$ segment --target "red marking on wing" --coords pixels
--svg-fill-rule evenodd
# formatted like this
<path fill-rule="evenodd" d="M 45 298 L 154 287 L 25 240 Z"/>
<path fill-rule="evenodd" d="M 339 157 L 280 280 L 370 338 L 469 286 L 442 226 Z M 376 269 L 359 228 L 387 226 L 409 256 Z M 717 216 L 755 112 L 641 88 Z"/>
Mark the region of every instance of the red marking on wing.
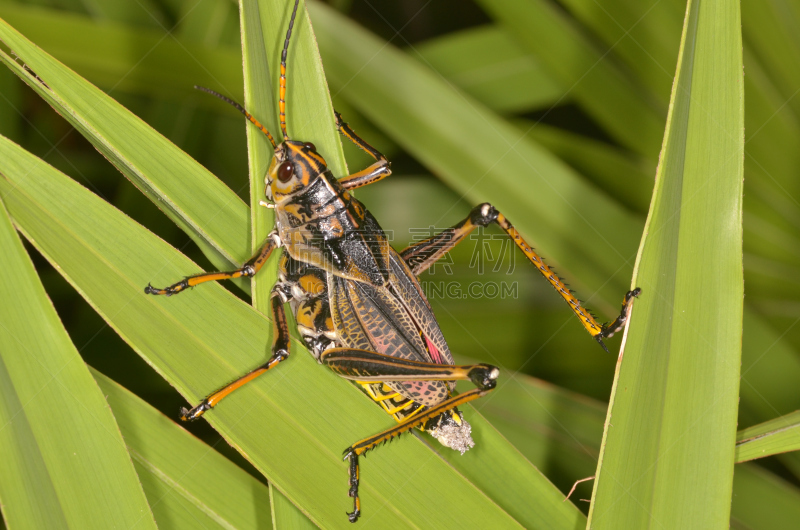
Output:
<path fill-rule="evenodd" d="M 432 341 L 428 339 L 428 337 L 423 334 L 427 345 L 428 350 L 434 363 L 439 364 L 445 364 L 438 350 L 435 345 Z"/>

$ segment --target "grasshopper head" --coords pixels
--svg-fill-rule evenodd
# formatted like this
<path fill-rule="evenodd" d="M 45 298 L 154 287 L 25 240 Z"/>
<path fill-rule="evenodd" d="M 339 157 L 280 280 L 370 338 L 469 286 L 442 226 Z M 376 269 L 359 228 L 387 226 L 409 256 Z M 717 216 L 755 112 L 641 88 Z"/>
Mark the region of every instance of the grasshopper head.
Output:
<path fill-rule="evenodd" d="M 276 147 L 275 152 L 265 179 L 267 198 L 279 202 L 286 196 L 298 192 L 307 186 L 328 169 L 326 163 L 322 156 L 316 152 L 316 148 L 313 143 L 290 140 L 286 140 Z"/>

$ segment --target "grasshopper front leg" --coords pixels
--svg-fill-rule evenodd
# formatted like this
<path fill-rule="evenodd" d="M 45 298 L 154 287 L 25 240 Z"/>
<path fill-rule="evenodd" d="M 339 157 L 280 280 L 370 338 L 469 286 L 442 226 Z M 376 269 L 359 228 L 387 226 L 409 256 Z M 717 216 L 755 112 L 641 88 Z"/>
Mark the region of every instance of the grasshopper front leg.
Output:
<path fill-rule="evenodd" d="M 252 277 L 261 269 L 268 259 L 273 251 L 281 245 L 276 232 L 274 231 L 268 235 L 266 240 L 257 253 L 240 268 L 232 271 L 224 272 L 215 272 L 203 273 L 187 277 L 176 283 L 162 289 L 155 288 L 148 284 L 143 291 L 147 294 L 171 296 L 202 283 L 243 277 Z"/>
<path fill-rule="evenodd" d="M 336 124 L 339 131 L 346 138 L 373 158 L 376 162 L 364 169 L 339 180 L 339 182 L 345 189 L 350 190 L 365 186 L 379 181 L 387 177 L 391 174 L 391 164 L 383 154 L 373 147 L 359 136 L 353 130 L 342 118 L 341 114 L 335 111 Z"/>

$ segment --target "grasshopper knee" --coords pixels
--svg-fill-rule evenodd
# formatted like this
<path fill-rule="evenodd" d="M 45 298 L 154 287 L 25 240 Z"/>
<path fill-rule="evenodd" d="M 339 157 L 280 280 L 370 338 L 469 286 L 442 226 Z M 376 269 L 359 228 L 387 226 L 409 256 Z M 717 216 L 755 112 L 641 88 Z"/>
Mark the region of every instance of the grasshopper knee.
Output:
<path fill-rule="evenodd" d="M 483 390 L 493 389 L 496 385 L 496 381 L 499 375 L 499 369 L 494 366 L 486 364 L 478 364 L 471 368 L 469 372 L 470 380 L 479 388 Z"/>
<path fill-rule="evenodd" d="M 487 226 L 496 220 L 499 214 L 498 210 L 494 206 L 489 203 L 484 203 L 477 206 L 470 211 L 469 219 L 471 223 L 477 226 Z"/>

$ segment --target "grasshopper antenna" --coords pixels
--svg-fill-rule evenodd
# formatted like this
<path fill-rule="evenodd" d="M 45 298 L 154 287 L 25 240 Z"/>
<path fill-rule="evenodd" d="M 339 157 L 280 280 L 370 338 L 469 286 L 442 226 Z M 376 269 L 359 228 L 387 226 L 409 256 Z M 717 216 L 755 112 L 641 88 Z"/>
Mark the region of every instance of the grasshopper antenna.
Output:
<path fill-rule="evenodd" d="M 281 57 L 280 74 L 279 103 L 280 125 L 284 140 L 290 140 L 286 126 L 285 104 L 286 86 L 286 68 L 287 54 L 291 35 L 299 3 L 299 0 L 295 0 L 295 3 L 289 24 Z"/>
<path fill-rule="evenodd" d="M 194 88 L 212 95 L 231 105 L 238 110 L 252 123 L 264 133 L 272 144 L 273 148 L 277 147 L 275 140 L 267 129 L 237 102 L 217 92 L 205 87 L 195 85 Z"/>

